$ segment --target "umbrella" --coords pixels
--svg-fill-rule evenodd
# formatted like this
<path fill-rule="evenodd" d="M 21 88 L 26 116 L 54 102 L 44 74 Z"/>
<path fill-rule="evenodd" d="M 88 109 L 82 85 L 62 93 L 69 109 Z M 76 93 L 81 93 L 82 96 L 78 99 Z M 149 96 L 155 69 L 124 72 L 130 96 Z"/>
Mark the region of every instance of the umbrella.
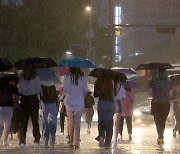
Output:
<path fill-rule="evenodd" d="M 173 84 L 180 84 L 180 74 L 172 74 L 174 75 L 170 75 L 170 79 Z"/>
<path fill-rule="evenodd" d="M 129 68 L 117 67 L 113 67 L 110 69 L 117 71 L 126 75 L 136 74 L 136 73 L 133 69 Z"/>
<path fill-rule="evenodd" d="M 10 70 L 13 66 L 9 61 L 9 60 L 3 57 L 0 57 L 0 72 L 6 71 Z"/>
<path fill-rule="evenodd" d="M 54 70 L 57 76 L 60 76 L 67 75 L 69 71 L 69 68 L 67 67 L 53 67 L 52 69 Z"/>
<path fill-rule="evenodd" d="M 39 57 L 35 57 L 33 58 L 21 59 L 17 61 L 14 65 L 18 70 L 22 70 L 27 62 L 28 63 L 29 63 L 34 65 L 36 69 L 41 68 L 45 68 L 54 67 L 58 65 L 50 58 Z"/>
<path fill-rule="evenodd" d="M 58 66 L 63 67 L 73 67 L 88 68 L 95 68 L 95 64 L 89 60 L 78 57 L 74 57 L 72 58 L 66 59 L 59 61 Z"/>
<path fill-rule="evenodd" d="M 169 69 L 174 68 L 171 64 L 167 63 L 155 62 L 151 62 L 149 63 L 137 65 L 139 66 L 135 69 L 138 70 L 146 70 L 161 69 Z"/>
<path fill-rule="evenodd" d="M 9 81 L 13 81 L 11 80 L 18 82 L 19 79 L 18 75 L 14 72 L 0 72 L 0 82 L 2 83 L 8 80 Z"/>
<path fill-rule="evenodd" d="M 137 75 L 136 73 L 133 69 L 129 68 L 117 67 L 113 67 L 110 69 L 117 71 L 126 75 L 128 79 L 138 76 Z"/>
<path fill-rule="evenodd" d="M 105 68 L 96 68 L 92 70 L 89 75 L 90 76 L 98 78 L 105 76 L 108 76 L 114 80 L 117 80 L 117 78 L 119 82 L 123 82 L 127 80 L 127 78 L 125 74 L 115 71 L 111 69 Z"/>
<path fill-rule="evenodd" d="M 40 84 L 46 86 L 50 86 L 58 84 L 60 84 L 60 82 L 54 71 L 50 68 L 44 68 L 40 69 L 37 69 L 37 73 L 40 79 Z"/>
<path fill-rule="evenodd" d="M 123 85 L 125 89 L 130 89 L 139 90 L 140 88 L 140 86 L 134 82 L 130 80 L 128 80 L 124 82 Z"/>

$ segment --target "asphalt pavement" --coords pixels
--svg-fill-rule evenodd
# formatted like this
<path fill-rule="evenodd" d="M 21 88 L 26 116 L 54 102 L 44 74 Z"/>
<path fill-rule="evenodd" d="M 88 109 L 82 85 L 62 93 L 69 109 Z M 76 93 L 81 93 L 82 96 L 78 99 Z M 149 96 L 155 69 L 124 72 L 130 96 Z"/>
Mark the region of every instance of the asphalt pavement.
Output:
<path fill-rule="evenodd" d="M 55 154 L 56 153 L 66 153 L 70 154 L 71 153 L 84 154 L 88 153 L 89 154 L 141 154 L 154 154 L 165 153 L 170 154 L 168 153 L 179 154 L 180 152 L 180 137 L 178 136 L 175 138 L 173 137 L 172 132 L 173 126 L 169 125 L 167 125 L 165 132 L 165 134 L 164 145 L 157 145 L 157 136 L 155 126 L 153 123 L 149 124 L 134 125 L 133 128 L 132 140 L 130 141 L 128 140 L 128 136 L 127 132 L 126 125 L 125 125 L 123 133 L 123 138 L 118 140 L 118 144 L 117 148 L 99 148 L 98 143 L 95 139 L 97 135 L 98 131 L 97 130 L 97 122 L 93 122 L 91 132 L 90 134 L 87 134 L 87 129 L 85 123 L 86 122 L 82 122 L 81 129 L 81 142 L 80 149 L 74 150 L 76 149 L 70 149 L 67 143 L 66 135 L 64 134 L 65 135 L 60 134 L 60 128 L 58 124 L 57 133 L 57 137 L 56 144 L 54 149 L 45 149 L 43 145 L 43 141 L 41 141 L 41 144 L 39 149 L 34 149 L 32 132 L 32 128 L 31 124 L 29 124 L 27 136 L 27 147 L 24 149 L 19 149 L 18 144 L 18 140 L 15 134 L 13 140 L 9 142 L 9 146 L 7 149 L 3 148 L 2 143 L 2 141 L 0 141 L 0 154 L 7 153 L 18 153 L 16 154 L 25 153 L 37 153 L 35 154 L 51 153 Z"/>

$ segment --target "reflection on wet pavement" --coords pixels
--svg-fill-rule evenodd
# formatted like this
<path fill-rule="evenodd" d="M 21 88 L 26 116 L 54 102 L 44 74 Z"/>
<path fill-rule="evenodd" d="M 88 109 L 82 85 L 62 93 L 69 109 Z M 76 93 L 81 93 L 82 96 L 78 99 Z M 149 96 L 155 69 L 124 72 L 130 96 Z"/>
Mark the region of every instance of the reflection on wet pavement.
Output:
<path fill-rule="evenodd" d="M 10 142 L 9 148 L 7 149 L 3 149 L 2 145 L 2 141 L 0 141 L 0 154 L 7 153 L 53 153 L 51 154 L 60 153 L 71 153 L 84 154 L 86 153 L 99 154 L 142 154 L 175 153 L 180 153 L 180 145 L 179 147 L 180 139 L 178 135 L 176 138 L 173 138 L 172 133 L 172 126 L 167 126 L 165 133 L 164 145 L 157 145 L 156 140 L 157 140 L 157 136 L 155 128 L 155 125 L 151 124 L 152 125 L 138 125 L 133 127 L 133 132 L 131 142 L 128 138 L 127 130 L 126 129 L 126 124 L 124 127 L 123 135 L 122 139 L 118 139 L 118 147 L 116 148 L 111 148 L 107 149 L 98 147 L 98 142 L 94 139 L 97 135 L 97 122 L 94 122 L 92 127 L 91 134 L 87 136 L 86 130 L 86 126 L 84 122 L 82 123 L 81 134 L 81 146 L 79 150 L 69 149 L 69 148 L 66 142 L 67 142 L 65 135 L 60 135 L 59 127 L 58 125 L 57 138 L 57 143 L 54 149 L 45 150 L 42 142 L 39 150 L 35 150 L 33 146 L 33 140 L 31 130 L 32 132 L 32 128 L 29 128 L 27 138 L 27 144 L 28 146 L 24 149 L 19 149 L 18 146 L 18 141 L 14 134 L 14 140 Z"/>

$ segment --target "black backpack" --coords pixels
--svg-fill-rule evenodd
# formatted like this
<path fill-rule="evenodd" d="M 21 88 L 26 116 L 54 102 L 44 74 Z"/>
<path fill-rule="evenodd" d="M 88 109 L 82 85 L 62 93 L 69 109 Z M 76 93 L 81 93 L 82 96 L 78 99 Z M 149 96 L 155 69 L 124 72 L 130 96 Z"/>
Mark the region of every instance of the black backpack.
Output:
<path fill-rule="evenodd" d="M 0 85 L 0 104 L 3 103 L 5 103 L 12 100 L 11 90 L 9 86 L 4 84 L 2 85 Z"/>

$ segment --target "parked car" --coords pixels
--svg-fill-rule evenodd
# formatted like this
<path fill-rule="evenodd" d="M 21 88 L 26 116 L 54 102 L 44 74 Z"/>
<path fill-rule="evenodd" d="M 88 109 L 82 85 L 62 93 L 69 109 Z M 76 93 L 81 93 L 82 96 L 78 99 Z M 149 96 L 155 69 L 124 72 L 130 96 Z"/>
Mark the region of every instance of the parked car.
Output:
<path fill-rule="evenodd" d="M 151 104 L 152 98 L 147 98 L 145 101 L 135 107 L 133 113 L 133 122 L 137 124 L 150 123 L 154 122 L 154 118 L 151 114 Z M 174 122 L 174 115 L 172 109 L 170 109 L 170 112 L 168 116 L 167 121 L 168 123 L 173 124 Z"/>

